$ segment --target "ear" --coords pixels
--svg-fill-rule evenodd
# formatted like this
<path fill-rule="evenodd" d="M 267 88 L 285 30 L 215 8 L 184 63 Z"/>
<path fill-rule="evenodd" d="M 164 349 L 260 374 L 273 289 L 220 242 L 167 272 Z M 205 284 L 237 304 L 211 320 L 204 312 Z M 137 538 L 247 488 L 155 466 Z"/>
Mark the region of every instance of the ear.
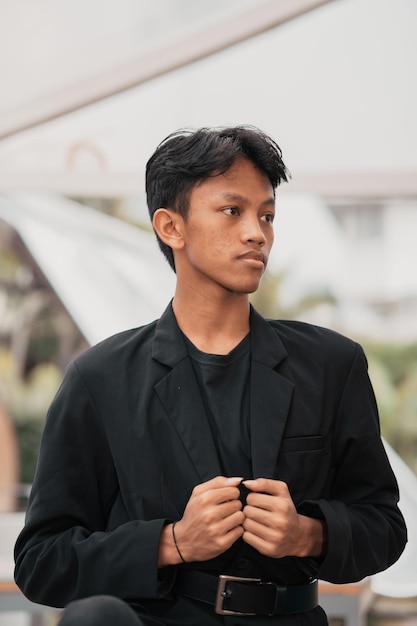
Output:
<path fill-rule="evenodd" d="M 160 208 L 155 211 L 152 222 L 154 228 L 159 237 L 163 242 L 174 250 L 178 250 L 182 248 L 184 243 L 182 231 L 183 219 L 178 213 L 165 208 Z"/>

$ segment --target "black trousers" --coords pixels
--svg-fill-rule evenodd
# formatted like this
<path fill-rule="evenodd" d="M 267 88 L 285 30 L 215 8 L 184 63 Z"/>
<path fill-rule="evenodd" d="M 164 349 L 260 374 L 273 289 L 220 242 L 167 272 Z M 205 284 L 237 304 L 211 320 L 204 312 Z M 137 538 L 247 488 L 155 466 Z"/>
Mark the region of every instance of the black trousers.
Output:
<path fill-rule="evenodd" d="M 212 607 L 203 603 L 196 603 L 185 598 L 180 598 L 174 608 L 161 617 L 154 617 L 147 614 L 138 615 L 129 605 L 120 599 L 109 595 L 98 595 L 70 603 L 62 614 L 57 626 L 218 626 L 328 626 L 327 618 L 321 606 L 307 613 L 290 615 L 279 615 L 274 617 L 262 616 L 252 617 L 220 616 L 215 613 Z"/>
<path fill-rule="evenodd" d="M 101 595 L 75 601 L 69 604 L 63 613 L 58 626 L 163 626 L 162 622 L 156 620 L 152 618 L 142 618 L 137 615 L 129 605 L 118 598 L 106 595 Z"/>

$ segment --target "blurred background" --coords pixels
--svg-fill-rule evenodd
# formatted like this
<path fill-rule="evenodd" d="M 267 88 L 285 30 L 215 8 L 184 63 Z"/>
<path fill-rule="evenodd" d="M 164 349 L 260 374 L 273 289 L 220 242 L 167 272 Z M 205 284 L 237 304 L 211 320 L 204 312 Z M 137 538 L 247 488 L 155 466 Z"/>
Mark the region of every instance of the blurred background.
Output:
<path fill-rule="evenodd" d="M 12 583 L 11 541 L 22 522 L 47 408 L 72 357 L 112 333 L 150 321 L 160 315 L 172 295 L 174 279 L 151 234 L 144 195 L 145 163 L 162 138 L 178 128 L 247 123 L 258 126 L 276 138 L 293 178 L 278 191 L 275 247 L 262 285 L 252 302 L 266 316 L 298 319 L 330 327 L 359 341 L 365 348 L 381 414 L 382 433 L 398 476 L 411 541 L 397 568 L 349 593 L 353 605 L 330 589 L 324 589 L 334 624 L 417 624 L 417 535 L 417 262 L 417 1 L 409 0 L 143 0 L 0 0 L 0 509 L 4 550 L 0 544 L 0 626 L 51 619 L 25 604 Z"/>

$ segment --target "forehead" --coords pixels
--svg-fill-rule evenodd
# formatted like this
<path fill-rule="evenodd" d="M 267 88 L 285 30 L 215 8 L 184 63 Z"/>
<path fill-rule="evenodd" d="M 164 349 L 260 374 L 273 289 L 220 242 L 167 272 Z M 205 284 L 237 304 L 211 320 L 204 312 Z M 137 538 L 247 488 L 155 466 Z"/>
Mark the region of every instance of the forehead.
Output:
<path fill-rule="evenodd" d="M 197 197 L 202 198 L 205 196 L 224 196 L 236 194 L 249 198 L 256 197 L 263 202 L 270 199 L 274 199 L 274 191 L 270 181 L 266 174 L 256 167 L 254 163 L 245 157 L 239 157 L 229 169 L 222 173 L 213 175 L 197 184 L 192 190 L 190 198 Z"/>

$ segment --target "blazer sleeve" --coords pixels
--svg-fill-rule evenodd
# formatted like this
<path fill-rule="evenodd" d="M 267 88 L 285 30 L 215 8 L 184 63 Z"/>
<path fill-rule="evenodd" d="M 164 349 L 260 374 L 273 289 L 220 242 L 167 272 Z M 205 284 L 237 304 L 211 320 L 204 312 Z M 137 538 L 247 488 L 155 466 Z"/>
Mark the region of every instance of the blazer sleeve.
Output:
<path fill-rule="evenodd" d="M 15 548 L 15 578 L 18 585 L 29 599 L 42 604 L 61 607 L 76 599 L 96 594 L 111 594 L 127 600 L 137 598 L 156 598 L 166 594 L 175 574 L 168 569 L 158 573 L 157 564 L 160 534 L 166 520 L 158 519 L 147 521 L 137 519 L 123 523 L 112 531 L 108 530 L 108 518 L 119 492 L 117 477 L 107 437 L 96 408 L 78 372 L 76 365 L 72 363 L 48 413 L 40 449 L 37 468 L 27 510 L 25 526 L 18 539 Z"/>
<path fill-rule="evenodd" d="M 322 500 L 303 502 L 300 513 L 324 519 L 327 525 L 328 541 L 327 550 L 319 568 L 318 577 L 333 583 L 353 582 L 386 569 L 398 559 L 406 544 L 407 534 L 403 517 L 397 505 L 399 498 L 398 486 L 381 440 L 378 412 L 372 387 L 368 376 L 366 358 L 361 347 L 357 344 L 355 356 L 343 389 L 334 424 L 333 437 L 333 461 L 330 497 Z"/>

